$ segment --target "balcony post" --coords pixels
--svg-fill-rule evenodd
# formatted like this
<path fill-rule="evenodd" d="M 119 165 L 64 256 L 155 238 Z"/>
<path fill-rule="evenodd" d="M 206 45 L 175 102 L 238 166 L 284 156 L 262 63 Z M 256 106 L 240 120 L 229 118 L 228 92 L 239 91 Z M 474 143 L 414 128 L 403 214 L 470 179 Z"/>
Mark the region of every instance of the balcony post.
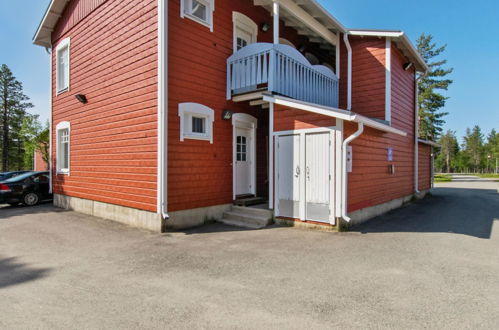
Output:
<path fill-rule="evenodd" d="M 277 0 L 273 0 L 273 43 L 275 44 L 279 44 L 279 1 Z"/>

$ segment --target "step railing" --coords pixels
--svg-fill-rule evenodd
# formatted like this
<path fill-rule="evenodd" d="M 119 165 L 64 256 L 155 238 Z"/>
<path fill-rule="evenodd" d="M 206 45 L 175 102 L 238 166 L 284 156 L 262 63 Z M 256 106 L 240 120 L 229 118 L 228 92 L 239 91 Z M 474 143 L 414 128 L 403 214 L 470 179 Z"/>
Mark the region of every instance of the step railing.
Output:
<path fill-rule="evenodd" d="M 264 43 L 255 43 L 241 49 L 227 59 L 227 99 L 229 100 L 235 95 L 265 89 L 271 92 L 299 100 L 338 108 L 339 81 L 336 75 L 328 67 L 321 65 L 313 65 L 299 52 L 291 46 L 278 44 Z"/>

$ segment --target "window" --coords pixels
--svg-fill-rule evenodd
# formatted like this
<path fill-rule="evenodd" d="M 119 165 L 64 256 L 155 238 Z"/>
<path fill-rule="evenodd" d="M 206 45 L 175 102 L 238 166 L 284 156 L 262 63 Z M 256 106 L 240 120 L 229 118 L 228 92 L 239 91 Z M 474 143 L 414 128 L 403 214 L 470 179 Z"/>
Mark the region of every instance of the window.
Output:
<path fill-rule="evenodd" d="M 210 28 L 211 31 L 213 31 L 213 18 L 214 4 L 214 0 L 181 0 L 181 17 L 187 17 L 201 24 L 205 25 Z"/>
<path fill-rule="evenodd" d="M 71 39 L 67 38 L 62 41 L 59 44 L 56 48 L 56 82 L 57 94 L 59 94 L 69 90 L 70 72 L 70 40 Z"/>
<path fill-rule="evenodd" d="M 180 140 L 189 139 L 206 140 L 213 143 L 213 132 L 214 110 L 203 105 L 195 103 L 181 103 L 179 106 L 180 128 Z"/>
<path fill-rule="evenodd" d="M 233 12 L 233 24 L 234 38 L 233 47 L 235 52 L 248 45 L 257 42 L 258 26 L 255 22 L 245 15 L 238 12 Z"/>
<path fill-rule="evenodd" d="M 70 162 L 70 126 L 69 122 L 60 122 L 56 127 L 56 154 L 57 174 L 69 174 Z"/>
<path fill-rule="evenodd" d="M 244 136 L 237 136 L 236 141 L 236 160 L 245 162 L 247 159 L 247 138 Z"/>

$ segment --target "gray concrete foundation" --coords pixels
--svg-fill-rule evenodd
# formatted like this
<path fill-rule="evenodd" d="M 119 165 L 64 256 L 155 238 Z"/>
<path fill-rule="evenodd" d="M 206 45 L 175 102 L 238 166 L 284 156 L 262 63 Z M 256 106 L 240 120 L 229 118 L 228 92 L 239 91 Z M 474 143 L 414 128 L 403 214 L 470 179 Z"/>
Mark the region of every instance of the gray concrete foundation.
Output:
<path fill-rule="evenodd" d="M 159 214 L 142 210 L 84 199 L 62 195 L 54 194 L 54 205 L 61 208 L 71 210 L 101 218 L 110 220 L 125 224 L 134 227 L 148 230 L 156 232 L 163 232 L 165 229 L 165 222 Z"/>
<path fill-rule="evenodd" d="M 231 208 L 232 204 L 223 204 L 214 206 L 185 210 L 173 212 L 169 212 L 169 217 L 166 222 L 166 228 L 169 230 L 176 230 L 189 228 L 199 226 L 204 224 L 208 222 L 212 222 L 219 219 L 222 219 L 223 213 L 227 211 Z"/>

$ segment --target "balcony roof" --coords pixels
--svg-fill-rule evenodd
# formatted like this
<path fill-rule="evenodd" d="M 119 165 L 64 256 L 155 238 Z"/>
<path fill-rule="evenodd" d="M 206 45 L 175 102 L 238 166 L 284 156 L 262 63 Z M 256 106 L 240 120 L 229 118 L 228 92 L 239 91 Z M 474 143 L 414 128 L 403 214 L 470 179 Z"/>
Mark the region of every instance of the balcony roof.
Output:
<path fill-rule="evenodd" d="M 277 95 L 267 94 L 263 94 L 263 100 L 268 102 L 290 107 L 331 117 L 347 121 L 361 123 L 367 126 L 384 132 L 396 134 L 402 136 L 407 136 L 407 133 L 382 122 L 381 121 L 364 116 L 351 111 L 330 107 L 320 105 Z"/>
<path fill-rule="evenodd" d="M 345 33 L 347 30 L 341 23 L 315 0 L 279 0 L 280 8 L 280 19 L 284 22 L 286 26 L 291 27 L 297 30 L 298 34 L 306 36 L 313 42 L 321 44 L 321 47 L 331 49 L 333 45 L 337 44 L 339 33 Z M 263 6 L 272 14 L 272 0 L 253 0 L 255 5 Z"/>
<path fill-rule="evenodd" d="M 415 67 L 418 72 L 426 73 L 429 69 L 426 63 L 418 51 L 414 46 L 407 36 L 403 31 L 395 30 L 373 30 L 349 29 L 348 32 L 350 35 L 359 36 L 370 37 L 389 38 L 393 41 L 406 57 L 413 63 Z"/>
<path fill-rule="evenodd" d="M 36 45 L 48 48 L 52 48 L 51 35 L 67 4 L 71 0 L 51 0 L 46 10 L 42 20 L 39 25 L 35 34 L 32 41 Z"/>

